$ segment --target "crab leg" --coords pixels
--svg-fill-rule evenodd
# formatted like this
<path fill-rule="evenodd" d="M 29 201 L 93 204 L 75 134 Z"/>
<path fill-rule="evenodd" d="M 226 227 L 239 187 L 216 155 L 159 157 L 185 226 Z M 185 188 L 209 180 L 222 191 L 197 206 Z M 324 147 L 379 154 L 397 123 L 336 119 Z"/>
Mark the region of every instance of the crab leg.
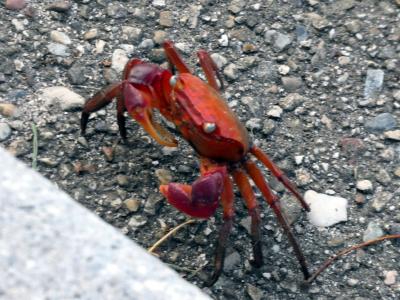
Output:
<path fill-rule="evenodd" d="M 121 94 L 121 82 L 109 85 L 105 90 L 100 91 L 87 101 L 82 111 L 81 118 L 81 133 L 84 134 L 86 129 L 89 117 L 91 113 L 99 110 L 107 105 L 111 103 L 114 98 Z"/>
<path fill-rule="evenodd" d="M 304 200 L 302 196 L 295 186 L 271 159 L 259 148 L 255 146 L 253 146 L 250 150 L 251 153 L 266 166 L 279 181 L 297 198 L 303 207 L 306 211 L 310 211 L 310 207 L 309 206 Z"/>
<path fill-rule="evenodd" d="M 279 204 L 279 199 L 271 190 L 264 178 L 263 175 L 254 162 L 247 160 L 245 163 L 246 170 L 252 179 L 263 195 L 270 206 L 273 210 L 279 222 L 283 228 L 288 237 L 289 241 L 293 248 L 296 256 L 301 266 L 302 271 L 306 280 L 310 275 L 305 258 L 295 237 L 292 231 L 280 209 Z"/>
<path fill-rule="evenodd" d="M 233 189 L 233 185 L 231 179 L 226 175 L 224 182 L 224 187 L 223 191 L 221 195 L 221 201 L 223 209 L 223 223 L 220 229 L 215 254 L 215 258 L 214 265 L 215 267 L 213 275 L 210 278 L 205 284 L 207 286 L 212 286 L 218 279 L 223 271 L 223 267 L 225 258 L 226 247 L 230 233 L 232 228 L 234 212 L 233 202 L 234 198 Z"/>
<path fill-rule="evenodd" d="M 212 59 L 207 51 L 203 50 L 199 50 L 197 53 L 199 60 L 201 66 L 206 76 L 208 82 L 210 86 L 211 86 L 217 91 L 221 90 L 220 89 L 224 89 L 222 77 L 215 63 Z M 221 88 L 218 85 L 216 78 L 217 78 L 221 86 Z"/>
<path fill-rule="evenodd" d="M 237 185 L 246 203 L 247 208 L 251 217 L 251 234 L 252 240 L 254 261 L 252 262 L 255 267 L 260 267 L 263 262 L 261 239 L 260 224 L 261 221 L 257 201 L 247 176 L 241 169 L 235 169 L 232 174 Z"/>
<path fill-rule="evenodd" d="M 165 41 L 163 45 L 166 57 L 168 61 L 171 65 L 176 67 L 179 73 L 191 73 L 191 71 L 179 54 L 171 41 Z"/>

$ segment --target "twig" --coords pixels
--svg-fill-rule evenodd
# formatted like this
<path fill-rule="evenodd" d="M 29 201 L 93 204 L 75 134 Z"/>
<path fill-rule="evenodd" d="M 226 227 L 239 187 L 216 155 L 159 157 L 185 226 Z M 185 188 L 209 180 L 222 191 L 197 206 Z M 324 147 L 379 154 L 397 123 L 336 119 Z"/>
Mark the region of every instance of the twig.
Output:
<path fill-rule="evenodd" d="M 161 238 L 152 246 L 148 249 L 149 254 L 150 253 L 153 253 L 155 249 L 159 246 L 172 235 L 176 232 L 181 228 L 189 224 L 196 222 L 196 220 L 194 219 L 190 219 L 177 226 L 170 231 Z"/>
<path fill-rule="evenodd" d="M 33 138 L 33 142 L 32 163 L 32 169 L 36 170 L 37 169 L 37 165 L 38 147 L 38 134 L 36 125 L 33 123 L 32 122 L 31 129 L 32 127 Z"/>
<path fill-rule="evenodd" d="M 400 239 L 400 234 L 395 234 L 393 235 L 388 235 L 372 240 L 352 246 L 343 250 L 339 252 L 335 255 L 325 261 L 321 267 L 315 272 L 313 273 L 311 277 L 306 280 L 305 282 L 309 284 L 313 282 L 321 272 L 322 272 L 331 265 L 334 261 L 350 252 L 358 249 L 364 247 L 386 240 L 393 239 Z"/>

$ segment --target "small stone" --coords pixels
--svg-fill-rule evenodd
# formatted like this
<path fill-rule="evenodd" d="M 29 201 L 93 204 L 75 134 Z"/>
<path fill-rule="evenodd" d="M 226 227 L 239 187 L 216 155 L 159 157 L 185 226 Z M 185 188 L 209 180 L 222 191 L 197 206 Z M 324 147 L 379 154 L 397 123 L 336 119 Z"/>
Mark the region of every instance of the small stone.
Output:
<path fill-rule="evenodd" d="M 220 38 L 218 40 L 219 45 L 223 47 L 225 47 L 229 46 L 229 39 L 227 34 L 222 34 Z"/>
<path fill-rule="evenodd" d="M 133 216 L 129 219 L 128 224 L 129 227 L 131 227 L 131 229 L 136 230 L 141 227 L 145 225 L 146 224 L 148 219 L 145 216 L 141 215 L 136 215 L 138 216 Z"/>
<path fill-rule="evenodd" d="M 71 1 L 67 0 L 57 0 L 59 1 L 54 1 L 46 8 L 51 11 L 62 12 L 67 12 L 72 6 L 72 5 Z"/>
<path fill-rule="evenodd" d="M 275 105 L 267 112 L 267 116 L 274 118 L 281 118 L 281 116 L 283 112 L 282 108 L 279 106 Z"/>
<path fill-rule="evenodd" d="M 300 169 L 295 171 L 296 175 L 296 179 L 299 186 L 305 186 L 313 181 L 312 180 L 311 174 L 305 169 L 303 168 Z"/>
<path fill-rule="evenodd" d="M 265 119 L 263 123 L 263 127 L 262 129 L 263 133 L 267 135 L 272 133 L 274 131 L 275 127 L 275 123 L 274 121 L 270 119 L 266 119 L 266 121 Z"/>
<path fill-rule="evenodd" d="M 261 119 L 257 118 L 252 118 L 245 122 L 246 128 L 248 128 L 250 130 L 260 129 L 261 127 Z"/>
<path fill-rule="evenodd" d="M 295 161 L 296 165 L 298 165 L 302 164 L 304 157 L 304 155 L 299 155 L 295 156 Z"/>
<path fill-rule="evenodd" d="M 372 191 L 373 190 L 373 186 L 371 181 L 369 180 L 359 180 L 358 182 L 357 180 L 356 186 L 357 190 L 367 193 Z"/>
<path fill-rule="evenodd" d="M 166 32 L 162 30 L 158 30 L 154 32 L 153 40 L 156 44 L 161 45 L 167 38 L 167 32 Z"/>
<path fill-rule="evenodd" d="M 385 277 L 384 282 L 387 285 L 394 285 L 396 283 L 396 279 L 398 275 L 398 272 L 395 270 L 389 270 L 391 271 L 386 271 L 384 274 Z"/>
<path fill-rule="evenodd" d="M 123 71 L 125 67 L 125 66 L 129 59 L 125 50 L 121 49 L 115 49 L 112 55 L 112 61 L 111 68 L 115 70 L 118 74 L 121 74 Z"/>
<path fill-rule="evenodd" d="M 302 25 L 296 25 L 295 33 L 297 38 L 297 41 L 300 42 L 307 40 L 309 33 L 308 35 L 308 31 L 306 27 Z"/>
<path fill-rule="evenodd" d="M 6 0 L 5 6 L 7 9 L 14 10 L 20 10 L 26 7 L 27 3 L 27 1 L 23 0 Z"/>
<path fill-rule="evenodd" d="M 152 2 L 153 6 L 158 7 L 165 7 L 166 5 L 166 4 L 165 0 L 153 0 Z"/>
<path fill-rule="evenodd" d="M 11 130 L 10 126 L 6 123 L 0 123 L 0 142 L 3 141 L 7 140 L 11 135 Z"/>
<path fill-rule="evenodd" d="M 251 284 L 246 284 L 246 291 L 249 296 L 252 300 L 260 300 L 264 299 L 264 294 L 263 290 L 262 290 L 255 286 Z"/>
<path fill-rule="evenodd" d="M 172 176 L 170 171 L 165 169 L 157 169 L 155 172 L 155 174 L 157 177 L 161 185 L 165 185 L 169 184 L 172 180 Z"/>
<path fill-rule="evenodd" d="M 380 169 L 378 172 L 378 174 L 376 176 L 376 180 L 383 185 L 387 185 L 391 182 L 391 178 L 388 172 L 384 169 Z"/>
<path fill-rule="evenodd" d="M 119 186 L 124 187 L 128 186 L 129 184 L 129 177 L 125 175 L 121 174 L 118 174 L 116 177 L 117 182 Z"/>
<path fill-rule="evenodd" d="M 228 62 L 228 60 L 223 56 L 217 53 L 212 53 L 211 56 L 212 59 L 217 66 L 218 69 L 222 69 Z"/>
<path fill-rule="evenodd" d="M 84 40 L 90 40 L 95 39 L 98 35 L 98 30 L 97 28 L 93 28 L 85 32 L 83 36 Z"/>
<path fill-rule="evenodd" d="M 317 13 L 312 12 L 306 14 L 306 17 L 310 20 L 313 27 L 319 30 L 322 30 L 329 26 L 330 26 L 330 22 L 325 18 L 317 14 Z"/>
<path fill-rule="evenodd" d="M 145 201 L 144 210 L 145 212 L 151 215 L 155 215 L 157 212 L 161 204 L 162 202 L 163 204 L 164 198 L 159 194 L 151 194 L 148 198 L 146 202 Z"/>
<path fill-rule="evenodd" d="M 224 270 L 228 271 L 228 272 L 233 270 L 237 268 L 241 261 L 241 257 L 239 253 L 236 251 L 234 251 L 225 258 L 224 266 Z"/>
<path fill-rule="evenodd" d="M 364 98 L 367 99 L 374 98 L 378 97 L 381 91 L 383 83 L 384 77 L 384 71 L 379 69 L 368 69 L 367 72 L 364 89 Z"/>
<path fill-rule="evenodd" d="M 388 139 L 398 141 L 400 141 L 400 130 L 394 130 L 390 131 L 386 131 L 384 134 L 385 138 Z"/>
<path fill-rule="evenodd" d="M 100 54 L 104 52 L 104 48 L 106 44 L 107 43 L 103 40 L 97 39 L 99 40 L 96 40 L 95 44 L 95 48 L 94 52 L 97 54 Z"/>
<path fill-rule="evenodd" d="M 160 25 L 166 27 L 172 27 L 174 23 L 173 19 L 173 15 L 171 11 L 162 11 L 160 12 L 159 23 Z"/>
<path fill-rule="evenodd" d="M 283 110 L 287 111 L 291 111 L 305 102 L 306 98 L 297 93 L 290 93 L 282 99 L 279 103 Z"/>
<path fill-rule="evenodd" d="M 327 194 L 318 193 L 312 190 L 308 190 L 304 195 L 304 199 L 310 206 L 311 210 L 308 214 L 308 218 L 313 225 L 321 227 L 326 227 L 331 226 L 340 222 L 347 221 L 347 210 L 348 200 L 344 198 L 340 197 L 325 195 Z"/>
<path fill-rule="evenodd" d="M 0 115 L 4 116 L 5 117 L 16 117 L 19 115 L 19 111 L 16 106 L 10 103 L 0 103 Z"/>
<path fill-rule="evenodd" d="M 113 160 L 114 156 L 114 148 L 112 147 L 108 147 L 104 146 L 103 148 L 102 146 L 102 151 L 106 159 L 106 161 L 111 162 Z"/>
<path fill-rule="evenodd" d="M 40 97 L 45 101 L 46 105 L 51 106 L 57 105 L 64 111 L 70 111 L 74 110 L 79 109 L 85 104 L 85 99 L 81 96 L 72 91 L 65 87 L 61 86 L 57 86 L 53 87 L 44 88 L 38 92 L 41 93 Z"/>
<path fill-rule="evenodd" d="M 397 122 L 395 117 L 392 114 L 388 113 L 381 113 L 375 117 L 366 121 L 365 124 L 366 129 L 371 132 L 378 131 L 380 132 L 389 130 L 393 129 L 397 126 Z"/>
<path fill-rule="evenodd" d="M 87 79 L 87 78 L 85 75 L 84 77 L 85 69 L 82 65 L 83 64 L 75 63 L 68 71 L 67 73 L 68 77 L 72 84 L 76 85 L 80 85 L 84 83 Z"/>
<path fill-rule="evenodd" d="M 245 228 L 248 234 L 250 235 L 251 233 L 251 218 L 252 217 L 248 216 L 244 218 L 240 221 L 240 225 L 244 228 Z"/>
<path fill-rule="evenodd" d="M 289 92 L 293 92 L 300 88 L 302 85 L 302 79 L 298 77 L 288 77 L 284 76 L 286 77 L 282 77 L 282 83 L 285 90 Z"/>
<path fill-rule="evenodd" d="M 393 194 L 379 190 L 374 195 L 371 205 L 375 212 L 381 212 L 387 203 L 389 203 L 393 196 Z"/>
<path fill-rule="evenodd" d="M 400 101 L 400 89 L 398 90 L 393 91 L 393 95 L 392 93 L 394 99 L 398 101 Z"/>
<path fill-rule="evenodd" d="M 354 287 L 358 285 L 359 284 L 359 280 L 354 278 L 349 278 L 347 282 L 348 285 L 352 287 Z"/>
<path fill-rule="evenodd" d="M 131 212 L 135 212 L 139 209 L 141 201 L 138 199 L 134 198 L 130 198 L 123 201 L 124 206 Z"/>
<path fill-rule="evenodd" d="M 59 56 L 66 57 L 71 55 L 70 50 L 66 45 L 58 43 L 51 42 L 47 47 L 50 53 L 54 55 Z"/>
<path fill-rule="evenodd" d="M 229 64 L 229 65 L 225 67 L 223 71 L 224 75 L 228 77 L 228 78 L 233 80 L 238 78 L 238 69 L 236 65 L 232 63 Z"/>
<path fill-rule="evenodd" d="M 143 49 L 150 49 L 154 48 L 154 43 L 152 39 L 144 39 L 138 46 L 138 48 Z"/>
<path fill-rule="evenodd" d="M 282 75 L 287 75 L 290 71 L 290 67 L 286 65 L 280 65 L 278 68 L 278 72 Z"/>
<path fill-rule="evenodd" d="M 243 54 L 244 53 L 252 53 L 257 51 L 258 50 L 256 46 L 257 45 L 255 45 L 251 43 L 244 43 L 242 47 Z"/>
<path fill-rule="evenodd" d="M 108 16 L 115 19 L 119 19 L 124 18 L 127 16 L 128 12 L 126 6 L 120 3 L 116 3 L 110 2 L 106 7 L 106 12 Z"/>
<path fill-rule="evenodd" d="M 395 176 L 400 177 L 400 167 L 397 167 L 394 172 Z"/>
<path fill-rule="evenodd" d="M 198 17 L 200 16 L 200 12 L 202 7 L 201 5 L 191 5 L 190 4 L 189 9 L 188 27 L 194 30 L 197 26 L 198 24 Z"/>
<path fill-rule="evenodd" d="M 280 52 L 288 48 L 291 43 L 293 39 L 290 35 L 279 33 L 277 33 L 275 37 L 274 44 L 273 44 L 275 51 L 276 49 L 279 53 Z"/>
<path fill-rule="evenodd" d="M 364 232 L 363 237 L 363 241 L 366 242 L 380 237 L 384 235 L 384 233 L 380 226 L 376 223 L 374 222 L 370 222 L 367 227 L 367 228 Z"/>
<path fill-rule="evenodd" d="M 356 203 L 359 204 L 363 204 L 367 201 L 366 200 L 364 195 L 360 193 L 356 193 L 355 200 Z"/>
<path fill-rule="evenodd" d="M 340 65 L 346 65 L 350 63 L 350 58 L 346 56 L 340 56 L 338 59 L 339 66 Z"/>
<path fill-rule="evenodd" d="M 68 35 L 62 32 L 54 30 L 53 29 L 50 33 L 50 37 L 52 41 L 58 43 L 62 44 L 67 45 L 71 44 L 71 40 Z"/>

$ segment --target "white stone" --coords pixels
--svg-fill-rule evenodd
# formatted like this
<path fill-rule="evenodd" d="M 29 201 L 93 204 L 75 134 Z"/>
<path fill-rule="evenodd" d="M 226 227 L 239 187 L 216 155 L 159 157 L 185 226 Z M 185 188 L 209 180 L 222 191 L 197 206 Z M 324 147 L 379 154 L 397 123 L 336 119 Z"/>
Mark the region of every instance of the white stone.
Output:
<path fill-rule="evenodd" d="M 274 105 L 267 113 L 268 116 L 275 118 L 280 118 L 283 112 L 282 108 L 280 106 Z"/>
<path fill-rule="evenodd" d="M 321 227 L 326 227 L 331 226 L 340 222 L 347 221 L 347 210 L 348 200 L 344 198 L 326 195 L 327 194 L 318 193 L 312 190 L 309 190 L 305 193 L 304 198 L 307 204 L 309 204 L 311 210 L 308 214 L 308 218 L 313 225 Z"/>
<path fill-rule="evenodd" d="M 129 60 L 127 54 L 125 50 L 121 49 L 117 49 L 113 52 L 112 57 L 112 63 L 111 67 L 116 71 L 119 73 L 122 73 L 126 64 L 128 61 Z"/>
<path fill-rule="evenodd" d="M 358 182 L 357 180 L 356 187 L 357 189 L 364 192 L 369 192 L 373 190 L 373 186 L 371 181 L 369 180 L 359 180 Z"/>
<path fill-rule="evenodd" d="M 62 44 L 67 45 L 71 44 L 71 40 L 68 35 L 62 32 L 56 30 L 52 30 L 50 33 L 50 37 L 52 41 L 58 43 Z"/>
<path fill-rule="evenodd" d="M 84 105 L 85 101 L 83 97 L 67 88 L 62 86 L 55 86 L 51 87 L 45 88 L 39 91 L 41 98 L 45 101 L 46 105 L 51 106 L 55 105 L 60 107 L 64 111 L 72 110 L 80 108 Z"/>

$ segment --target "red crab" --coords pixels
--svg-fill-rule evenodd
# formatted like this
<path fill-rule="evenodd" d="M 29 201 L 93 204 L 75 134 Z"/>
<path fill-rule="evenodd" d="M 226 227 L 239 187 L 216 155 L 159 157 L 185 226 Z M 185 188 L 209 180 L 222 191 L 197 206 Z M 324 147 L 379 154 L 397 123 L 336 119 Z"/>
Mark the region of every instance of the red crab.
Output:
<path fill-rule="evenodd" d="M 306 279 L 310 276 L 304 256 L 280 208 L 278 198 L 268 185 L 262 173 L 250 156 L 255 156 L 300 202 L 304 209 L 309 211 L 309 207 L 294 185 L 261 149 L 251 144 L 249 136 L 246 130 L 221 96 L 218 81 L 222 87 L 221 77 L 215 64 L 207 52 L 203 50 L 197 52 L 200 64 L 207 78 L 207 83 L 193 75 L 189 68 L 181 58 L 171 41 L 166 41 L 163 45 L 170 69 L 164 69 L 157 65 L 133 58 L 126 64 L 121 81 L 110 85 L 89 99 L 83 109 L 81 119 L 81 130 L 84 135 L 90 113 L 98 110 L 117 99 L 117 118 L 120 135 L 126 140 L 125 111 L 134 119 L 160 144 L 166 146 L 177 146 L 177 142 L 171 134 L 152 118 L 152 110 L 156 109 L 169 121 L 173 123 L 180 134 L 194 149 L 200 157 L 200 177 L 190 185 L 175 183 L 160 186 L 160 190 L 171 204 L 187 215 L 198 218 L 207 218 L 214 214 L 220 201 L 223 209 L 223 222 L 219 235 L 216 251 L 214 272 L 207 285 L 214 284 L 222 272 L 227 241 L 232 227 L 234 212 L 233 181 L 237 185 L 248 209 L 251 219 L 251 233 L 254 257 L 254 266 L 262 266 L 262 256 L 259 207 L 248 177 L 254 182 L 274 212 L 287 235 Z"/>

